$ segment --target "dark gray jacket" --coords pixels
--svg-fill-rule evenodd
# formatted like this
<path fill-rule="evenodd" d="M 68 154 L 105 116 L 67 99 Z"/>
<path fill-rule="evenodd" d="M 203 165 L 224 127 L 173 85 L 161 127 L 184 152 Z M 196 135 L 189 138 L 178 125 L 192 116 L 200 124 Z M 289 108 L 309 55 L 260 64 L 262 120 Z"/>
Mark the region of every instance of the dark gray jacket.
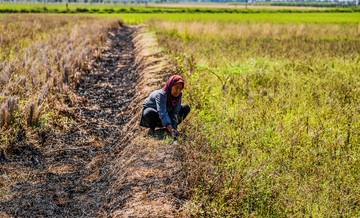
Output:
<path fill-rule="evenodd" d="M 163 89 L 159 89 L 154 91 L 145 99 L 143 107 L 143 110 L 150 107 L 151 108 L 155 109 L 158 113 L 163 126 L 165 127 L 168 125 L 172 125 L 172 127 L 176 129 L 178 124 L 177 119 L 181 108 L 182 92 L 180 95 L 180 99 L 177 105 L 173 108 L 167 106 L 167 94 Z M 143 126 L 148 126 L 143 122 L 147 122 L 143 119 L 141 119 L 140 125 Z"/>

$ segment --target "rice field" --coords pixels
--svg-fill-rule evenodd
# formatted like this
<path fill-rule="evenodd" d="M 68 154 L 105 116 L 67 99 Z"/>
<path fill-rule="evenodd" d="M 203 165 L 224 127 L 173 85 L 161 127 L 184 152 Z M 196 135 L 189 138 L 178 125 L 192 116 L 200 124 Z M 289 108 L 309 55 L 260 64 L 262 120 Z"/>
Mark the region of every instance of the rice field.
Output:
<path fill-rule="evenodd" d="M 186 182 L 193 192 L 183 211 L 183 216 L 208 217 L 360 217 L 360 73 L 360 17 L 358 12 L 271 13 L 264 11 L 259 13 L 96 13 L 89 15 L 20 14 L 0 16 L 0 114 L 1 148 L 13 141 L 20 130 L 26 128 L 30 135 L 41 129 L 65 126 L 72 121 L 60 115 L 61 107 L 72 96 L 68 91 L 78 78 L 78 71 L 86 71 L 89 61 L 95 59 L 105 44 L 108 32 L 119 25 L 119 19 L 131 24 L 145 23 L 156 34 L 164 52 L 168 54 L 178 73 L 184 76 L 187 84 L 184 93 L 184 101 L 192 106 L 192 113 L 180 129 L 186 136 L 180 141 L 184 149 Z"/>
<path fill-rule="evenodd" d="M 148 22 L 150 20 L 158 20 L 176 22 L 194 22 L 201 21 L 202 23 L 207 22 L 223 23 L 230 22 L 230 24 L 235 23 L 280 23 L 278 24 L 291 23 L 301 24 L 308 23 L 312 23 L 345 24 L 343 25 L 352 24 L 359 24 L 360 20 L 360 13 L 319 13 L 315 12 L 311 13 L 271 13 L 263 12 L 259 13 L 240 13 L 236 14 L 222 13 L 190 13 L 186 14 L 178 13 L 152 13 L 146 14 L 140 13 L 118 14 L 98 14 L 93 16 L 119 18 L 128 23 L 136 24 Z"/>
<path fill-rule="evenodd" d="M 360 215 L 360 180 L 360 104 L 360 34 L 359 23 L 354 16 L 354 22 L 323 22 L 313 17 L 311 22 L 305 22 L 308 18 L 297 15 L 297 22 L 288 22 L 293 18 L 287 14 L 277 14 L 268 21 L 246 22 L 197 20 L 176 22 L 161 20 L 150 22 L 151 27 L 157 32 L 160 43 L 172 58 L 179 72 L 186 76 L 187 86 L 185 93 L 186 100 L 193 108 L 192 117 L 185 128 L 188 139 L 184 142 L 188 153 L 188 164 L 189 184 L 194 184 L 193 200 L 188 204 L 187 216 L 214 217 L 304 217 L 322 217 L 335 216 L 356 217 Z M 281 18 L 285 22 L 272 22 Z M 345 16 L 337 20 L 350 18 Z"/>

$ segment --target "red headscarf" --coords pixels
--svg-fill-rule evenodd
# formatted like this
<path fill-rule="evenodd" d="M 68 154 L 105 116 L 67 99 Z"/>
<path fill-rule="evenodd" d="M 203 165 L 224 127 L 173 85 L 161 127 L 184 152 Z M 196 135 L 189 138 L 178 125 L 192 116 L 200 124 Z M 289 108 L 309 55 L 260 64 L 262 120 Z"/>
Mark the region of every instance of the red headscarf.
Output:
<path fill-rule="evenodd" d="M 172 87 L 179 83 L 182 83 L 184 88 L 185 83 L 183 78 L 181 76 L 177 75 L 172 75 L 167 81 L 163 89 L 167 94 L 167 105 L 172 107 L 173 108 L 177 105 L 180 100 L 180 95 L 177 97 L 175 97 L 171 95 L 171 91 Z"/>

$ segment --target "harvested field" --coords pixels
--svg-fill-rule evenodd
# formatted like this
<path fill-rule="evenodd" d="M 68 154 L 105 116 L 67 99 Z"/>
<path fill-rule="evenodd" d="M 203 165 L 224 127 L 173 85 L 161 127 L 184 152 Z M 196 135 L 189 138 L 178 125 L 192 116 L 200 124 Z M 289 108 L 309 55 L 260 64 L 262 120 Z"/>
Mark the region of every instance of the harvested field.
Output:
<path fill-rule="evenodd" d="M 2 196 L 0 203 L 0 216 L 19 217 L 127 217 L 176 216 L 186 199 L 185 184 L 181 183 L 183 176 L 181 168 L 181 149 L 173 146 L 165 141 L 161 142 L 143 137 L 137 126 L 138 116 L 142 101 L 147 91 L 159 85 L 167 74 L 162 68 L 164 61 L 159 53 L 146 51 L 146 41 L 151 41 L 151 37 L 144 41 L 145 34 L 140 27 L 122 27 L 109 33 L 108 47 L 91 65 L 90 70 L 82 73 L 74 89 L 69 91 L 66 109 L 62 113 L 75 121 L 66 131 L 60 133 L 49 130 L 39 133 L 39 141 L 31 141 L 19 132 L 17 138 L 0 157 L 0 189 Z M 149 75 L 154 73 L 158 75 L 157 79 L 144 83 Z"/>

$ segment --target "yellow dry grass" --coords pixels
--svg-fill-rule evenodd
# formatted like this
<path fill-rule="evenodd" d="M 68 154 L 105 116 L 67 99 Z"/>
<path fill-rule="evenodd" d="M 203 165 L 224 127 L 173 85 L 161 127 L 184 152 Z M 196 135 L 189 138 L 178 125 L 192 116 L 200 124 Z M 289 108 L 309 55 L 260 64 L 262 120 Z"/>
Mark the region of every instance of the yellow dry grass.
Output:
<path fill-rule="evenodd" d="M 177 217 L 178 210 L 175 206 L 178 199 L 174 198 L 175 193 L 179 191 L 179 187 L 184 187 L 180 178 L 181 163 L 177 156 L 179 148 L 175 147 L 167 141 L 160 141 L 152 138 L 144 137 L 145 133 L 144 129 L 139 129 L 138 124 L 142 108 L 141 105 L 150 92 L 161 87 L 166 79 L 172 71 L 173 67 L 168 63 L 167 59 L 159 48 L 154 34 L 149 32 L 143 27 L 138 32 L 133 41 L 135 45 L 136 54 L 136 62 L 140 72 L 140 76 L 136 90 L 136 99 L 132 102 L 133 114 L 133 118 L 124 130 L 128 135 L 124 137 L 131 139 L 130 143 L 122 150 L 114 162 L 112 169 L 117 178 L 112 185 L 111 190 L 122 190 L 128 193 L 129 197 L 124 204 L 121 210 L 114 210 L 110 215 L 113 217 Z"/>
<path fill-rule="evenodd" d="M 247 38 L 255 36 L 258 37 L 266 37 L 286 39 L 290 39 L 299 37 L 316 38 L 329 38 L 344 37 L 358 39 L 360 38 L 360 24 L 352 24 L 353 28 L 349 28 L 349 26 L 345 26 L 342 24 L 325 24 L 321 25 L 315 24 L 303 24 L 305 23 L 295 24 L 291 23 L 287 24 L 265 23 L 236 23 L 230 22 L 226 23 L 222 22 L 204 22 L 200 21 L 182 22 L 161 21 L 154 24 L 158 29 L 175 30 L 182 34 L 188 34 L 191 36 L 198 36 L 205 35 L 217 37 L 221 36 L 235 38 Z"/>
<path fill-rule="evenodd" d="M 72 164 L 68 164 L 60 163 L 58 164 L 56 164 L 48 167 L 50 168 L 47 170 L 51 173 L 58 174 L 65 174 L 75 172 L 79 170 Z"/>

